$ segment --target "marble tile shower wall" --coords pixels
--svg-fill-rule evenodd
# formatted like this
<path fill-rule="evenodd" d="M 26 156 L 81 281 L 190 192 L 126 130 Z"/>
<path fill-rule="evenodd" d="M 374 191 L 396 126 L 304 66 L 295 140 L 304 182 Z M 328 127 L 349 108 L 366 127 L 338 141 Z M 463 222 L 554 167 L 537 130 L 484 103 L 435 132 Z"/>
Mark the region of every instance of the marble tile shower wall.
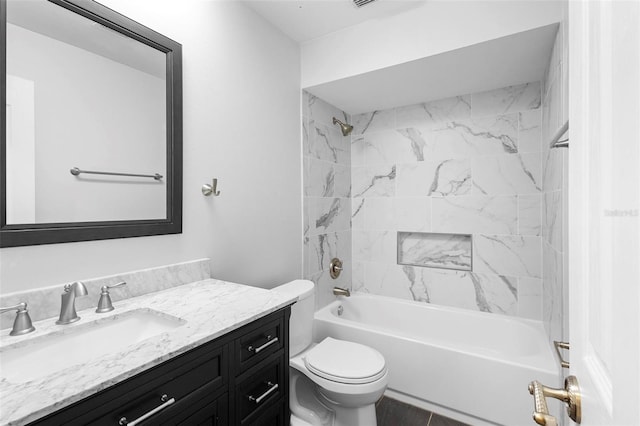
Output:
<path fill-rule="evenodd" d="M 554 135 L 568 119 L 568 57 L 567 26 L 561 22 L 544 80 L 543 93 L 543 110 L 542 129 L 543 151 L 543 184 L 542 245 L 543 267 L 543 320 L 550 340 L 567 340 L 568 336 L 563 330 L 567 331 L 564 322 L 568 317 L 566 286 L 567 230 L 567 210 L 566 206 L 568 157 L 566 149 L 550 149 L 549 143 Z"/>
<path fill-rule="evenodd" d="M 542 191 L 541 82 L 532 83 L 353 116 L 354 130 L 351 143 L 352 221 L 353 266 L 352 277 L 354 290 L 438 304 L 542 320 Z M 472 234 L 472 272 L 397 265 L 397 231 Z"/>
<path fill-rule="evenodd" d="M 350 117 L 344 112 L 307 92 L 303 92 L 303 113 L 302 117 L 303 139 L 303 181 L 304 197 L 303 201 L 304 221 L 304 277 L 316 283 L 316 307 L 319 308 L 334 300 L 332 289 L 335 286 L 351 289 L 351 226 L 350 222 L 351 206 L 351 155 L 350 138 L 343 136 L 338 127 L 332 123 L 333 116 L 344 122 L 350 122 Z M 337 280 L 331 279 L 328 269 L 331 261 L 335 256 L 343 261 L 344 269 Z"/>

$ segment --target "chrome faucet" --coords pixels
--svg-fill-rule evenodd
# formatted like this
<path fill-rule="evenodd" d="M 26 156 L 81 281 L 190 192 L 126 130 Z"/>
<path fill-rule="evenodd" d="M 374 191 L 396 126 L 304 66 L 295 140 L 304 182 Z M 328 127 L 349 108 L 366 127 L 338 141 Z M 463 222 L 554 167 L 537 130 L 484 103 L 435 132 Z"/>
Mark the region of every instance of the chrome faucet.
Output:
<path fill-rule="evenodd" d="M 342 296 L 349 297 L 350 295 L 350 291 L 347 289 L 340 288 L 338 287 L 334 287 L 333 290 L 333 294 L 337 296 Z"/>
<path fill-rule="evenodd" d="M 15 310 L 17 311 L 12 330 L 9 334 L 12 336 L 16 336 L 26 334 L 35 330 L 27 310 L 27 305 L 24 301 L 14 306 L 4 308 L 0 308 L 0 313 L 9 312 L 7 311 Z"/>
<path fill-rule="evenodd" d="M 69 324 L 80 319 L 76 312 L 75 305 L 75 301 L 76 297 L 84 296 L 88 294 L 88 292 L 84 284 L 80 281 L 65 285 L 64 292 L 61 296 L 61 309 L 59 319 L 56 323 L 62 325 Z"/>

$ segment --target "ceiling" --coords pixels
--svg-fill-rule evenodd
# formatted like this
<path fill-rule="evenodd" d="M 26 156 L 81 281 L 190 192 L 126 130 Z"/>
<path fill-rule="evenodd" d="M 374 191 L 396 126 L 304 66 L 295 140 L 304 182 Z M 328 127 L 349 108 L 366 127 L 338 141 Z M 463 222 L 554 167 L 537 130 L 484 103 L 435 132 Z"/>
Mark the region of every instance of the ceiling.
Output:
<path fill-rule="evenodd" d="M 309 92 L 350 114 L 356 114 L 425 102 L 432 100 L 473 93 L 519 84 L 542 80 L 549 61 L 558 27 L 557 23 L 459 49 L 359 75 L 315 86 L 304 88 Z"/>
<path fill-rule="evenodd" d="M 295 41 L 302 43 L 345 28 L 373 19 L 383 18 L 415 8 L 425 4 L 426 0 L 377 0 L 360 8 L 356 7 L 352 0 L 243 0 L 243 2 Z"/>

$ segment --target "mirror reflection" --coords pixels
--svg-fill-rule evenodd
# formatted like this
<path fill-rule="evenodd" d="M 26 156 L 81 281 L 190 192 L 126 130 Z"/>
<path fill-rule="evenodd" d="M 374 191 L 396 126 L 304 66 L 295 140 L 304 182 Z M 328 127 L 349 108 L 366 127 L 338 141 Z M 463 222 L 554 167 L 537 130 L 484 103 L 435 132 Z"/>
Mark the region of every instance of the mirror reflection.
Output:
<path fill-rule="evenodd" d="M 7 4 L 6 71 L 6 125 L 6 224 L 85 222 L 158 219 L 167 218 L 167 157 L 166 54 L 136 40 L 46 0 L 9 0 Z M 71 174 L 73 168 L 90 171 L 152 175 L 160 174 L 163 178 L 98 174 Z"/>

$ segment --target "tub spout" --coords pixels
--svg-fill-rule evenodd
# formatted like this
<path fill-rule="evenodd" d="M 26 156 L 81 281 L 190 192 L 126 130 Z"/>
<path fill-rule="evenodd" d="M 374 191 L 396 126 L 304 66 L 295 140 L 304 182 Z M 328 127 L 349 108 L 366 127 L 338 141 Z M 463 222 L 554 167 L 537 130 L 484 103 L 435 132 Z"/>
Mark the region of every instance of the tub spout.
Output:
<path fill-rule="evenodd" d="M 333 294 L 337 296 L 342 296 L 349 297 L 350 295 L 350 291 L 347 289 L 340 288 L 338 287 L 334 287 L 333 290 Z"/>

